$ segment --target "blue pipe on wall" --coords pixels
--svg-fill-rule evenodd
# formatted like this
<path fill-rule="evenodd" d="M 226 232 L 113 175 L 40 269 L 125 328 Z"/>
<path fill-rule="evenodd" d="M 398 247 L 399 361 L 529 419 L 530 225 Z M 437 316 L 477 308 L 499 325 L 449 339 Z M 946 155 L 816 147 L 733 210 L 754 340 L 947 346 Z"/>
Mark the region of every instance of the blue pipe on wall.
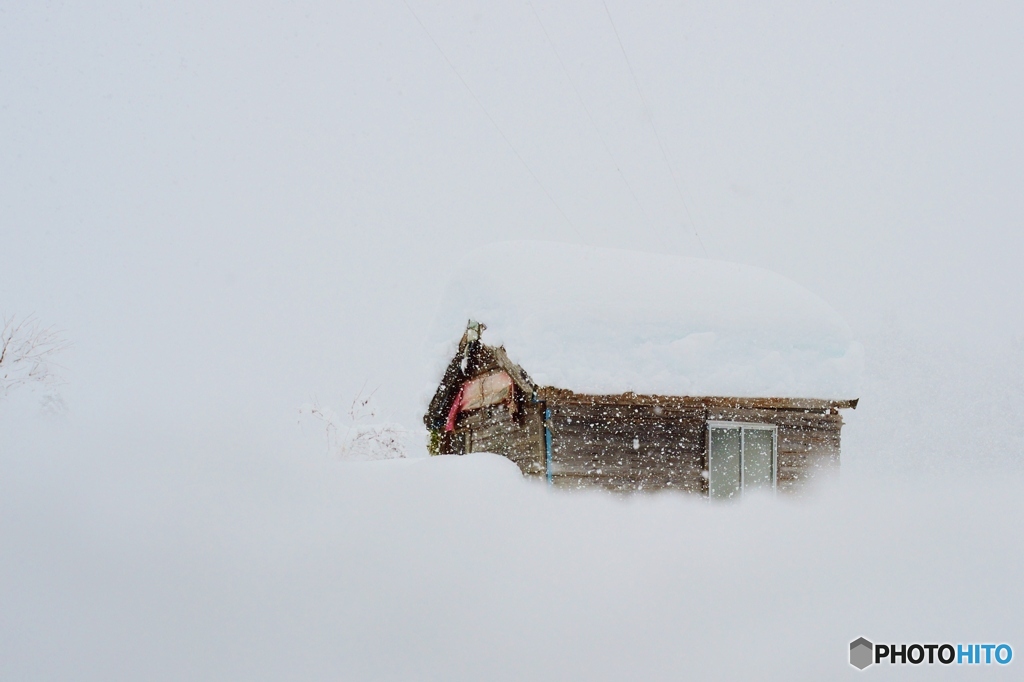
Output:
<path fill-rule="evenodd" d="M 546 452 L 546 477 L 549 485 L 553 485 L 552 466 L 552 435 L 548 424 L 551 418 L 551 409 L 545 409 L 544 418 L 544 432 Z"/>

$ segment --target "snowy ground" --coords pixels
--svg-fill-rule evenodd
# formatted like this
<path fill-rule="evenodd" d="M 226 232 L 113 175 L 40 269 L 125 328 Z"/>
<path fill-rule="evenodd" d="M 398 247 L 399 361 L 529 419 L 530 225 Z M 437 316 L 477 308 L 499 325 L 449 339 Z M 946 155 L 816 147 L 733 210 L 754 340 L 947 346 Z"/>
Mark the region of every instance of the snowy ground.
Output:
<path fill-rule="evenodd" d="M 493 455 L 354 463 L 270 453 L 257 447 L 213 453 L 200 432 L 149 451 L 141 463 L 134 444 L 111 434 L 106 457 L 84 457 L 68 442 L 81 434 L 26 433 L 16 456 L 5 452 L 0 489 L 0 638 L 4 643 L 0 679 L 38 680 L 417 680 L 834 679 L 863 674 L 846 664 L 847 644 L 857 637 L 896 642 L 1008 642 L 1023 650 L 1020 519 L 1024 514 L 1020 475 L 881 479 L 845 477 L 801 501 L 752 499 L 738 506 L 712 506 L 700 500 L 670 494 L 622 499 L 599 493 L 563 493 L 523 479 L 512 463 Z M 870 668 L 870 675 L 921 673 L 950 677 L 961 670 L 909 669 Z M 969 671 L 1010 680 L 1019 663 Z"/>

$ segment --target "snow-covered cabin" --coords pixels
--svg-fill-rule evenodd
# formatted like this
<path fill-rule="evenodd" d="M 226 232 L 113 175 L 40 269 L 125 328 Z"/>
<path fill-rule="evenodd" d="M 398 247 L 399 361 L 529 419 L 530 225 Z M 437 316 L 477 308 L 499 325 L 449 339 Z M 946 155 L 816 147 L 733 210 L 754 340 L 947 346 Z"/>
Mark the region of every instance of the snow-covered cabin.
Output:
<path fill-rule="evenodd" d="M 447 290 L 434 334 L 444 366 L 438 365 L 436 390 L 424 418 L 436 455 L 486 451 L 510 457 L 526 475 L 542 476 L 556 486 L 593 486 L 622 491 L 673 488 L 725 499 L 752 489 L 793 491 L 820 469 L 839 466 L 841 409 L 856 407 L 863 351 L 842 319 L 820 297 L 780 275 L 754 267 L 709 260 L 541 242 L 507 242 L 480 249 L 461 262 Z"/>

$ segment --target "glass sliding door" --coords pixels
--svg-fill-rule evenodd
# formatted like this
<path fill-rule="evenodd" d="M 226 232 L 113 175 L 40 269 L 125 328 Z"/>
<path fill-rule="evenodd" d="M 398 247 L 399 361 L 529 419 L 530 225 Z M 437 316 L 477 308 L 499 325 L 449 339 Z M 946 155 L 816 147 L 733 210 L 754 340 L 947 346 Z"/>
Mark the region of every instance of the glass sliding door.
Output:
<path fill-rule="evenodd" d="M 775 433 L 773 429 L 743 428 L 743 477 L 742 486 L 744 490 L 758 489 L 767 490 L 772 490 L 774 485 L 774 448 Z"/>
<path fill-rule="evenodd" d="M 741 430 L 737 428 L 723 428 L 711 427 L 710 432 L 708 477 L 709 483 L 709 496 L 718 499 L 729 499 L 739 494 L 741 483 Z"/>
<path fill-rule="evenodd" d="M 776 480 L 777 456 L 776 430 L 775 426 L 722 422 L 709 423 L 708 463 L 709 497 L 717 499 L 728 499 L 736 497 L 744 490 L 774 490 Z"/>

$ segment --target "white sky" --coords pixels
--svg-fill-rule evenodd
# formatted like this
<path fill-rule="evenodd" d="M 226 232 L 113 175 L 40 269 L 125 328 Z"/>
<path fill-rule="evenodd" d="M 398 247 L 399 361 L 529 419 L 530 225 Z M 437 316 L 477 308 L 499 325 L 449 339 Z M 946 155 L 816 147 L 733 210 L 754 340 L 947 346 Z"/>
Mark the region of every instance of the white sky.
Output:
<path fill-rule="evenodd" d="M 417 425 L 424 334 L 445 277 L 468 248 L 506 238 L 538 238 L 702 256 L 697 230 L 709 256 L 771 268 L 817 291 L 848 319 L 867 344 L 895 325 L 921 339 L 988 354 L 1024 335 L 1024 298 L 1019 273 L 1024 209 L 1021 8 L 1013 4 L 863 3 L 841 5 L 688 3 L 686 7 L 612 0 L 608 6 L 670 163 L 666 163 L 602 3 L 409 3 L 488 113 L 463 86 L 405 4 L 396 3 L 179 3 L 172 7 L 117 3 L 4 3 L 0 9 L 0 305 L 7 314 L 32 313 L 67 330 L 75 349 L 67 354 L 69 419 L 114 424 L 131 415 L 155 427 L 233 417 L 236 427 L 291 442 L 295 407 L 315 396 L 341 405 L 367 384 L 396 419 Z"/>

